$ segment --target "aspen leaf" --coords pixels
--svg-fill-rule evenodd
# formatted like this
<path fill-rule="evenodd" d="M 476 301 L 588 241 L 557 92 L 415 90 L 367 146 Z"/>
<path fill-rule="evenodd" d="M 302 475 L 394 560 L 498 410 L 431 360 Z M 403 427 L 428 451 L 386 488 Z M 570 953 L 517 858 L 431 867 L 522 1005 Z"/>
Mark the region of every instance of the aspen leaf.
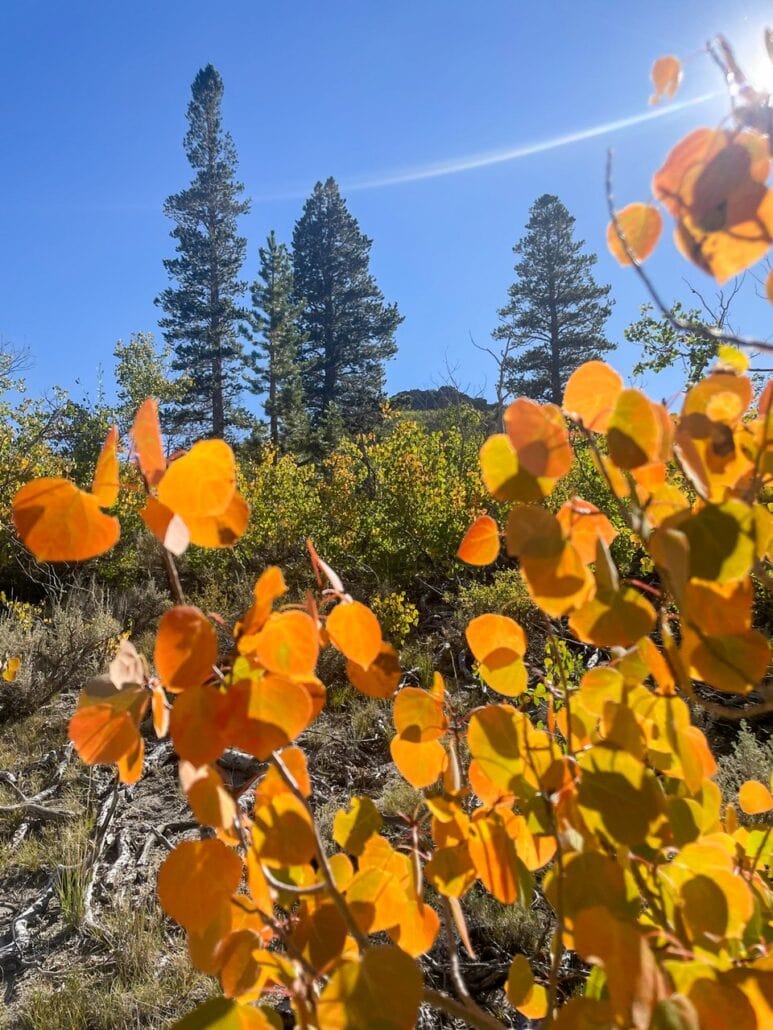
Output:
<path fill-rule="evenodd" d="M 188 517 L 185 521 L 190 533 L 190 539 L 193 544 L 203 547 L 218 548 L 232 547 L 243 534 L 247 526 L 249 518 L 249 507 L 239 493 L 234 493 L 225 509 L 217 515 L 197 517 Z"/>
<path fill-rule="evenodd" d="M 581 641 L 601 647 L 629 647 L 643 637 L 648 636 L 655 626 L 656 614 L 649 602 L 633 587 L 624 586 L 619 590 L 611 592 L 599 591 L 595 597 L 571 613 L 568 625 Z"/>
<path fill-rule="evenodd" d="M 468 734 L 468 744 L 472 755 L 485 775 L 493 783 L 504 790 L 516 790 L 525 767 L 523 745 L 526 732 L 524 722 L 525 716 L 509 705 L 490 705 L 473 713 L 469 721 Z"/>
<path fill-rule="evenodd" d="M 557 554 L 543 557 L 525 556 L 521 558 L 521 569 L 529 594 L 537 605 L 549 616 L 559 618 L 585 601 L 593 591 L 593 578 L 572 544 L 565 544 Z"/>
<path fill-rule="evenodd" d="M 614 1010 L 625 1025 L 629 1023 L 638 1028 L 649 1028 L 654 1007 L 668 994 L 665 980 L 657 965 L 655 958 L 648 944 L 635 926 L 616 920 L 604 906 L 584 909 L 577 917 L 574 930 L 575 947 L 586 961 L 601 964 L 605 971 L 610 1001 Z"/>
<path fill-rule="evenodd" d="M 566 384 L 563 401 L 563 409 L 566 416 L 573 420 L 582 422 L 586 429 L 602 433 L 607 431 L 609 421 L 623 387 L 623 382 L 618 373 L 603 361 L 595 360 L 584 363 L 573 372 Z"/>
<path fill-rule="evenodd" d="M 773 797 L 769 789 L 763 784 L 757 781 L 749 780 L 741 785 L 738 795 L 738 802 L 741 808 L 746 814 L 753 815 L 763 814 L 773 809 Z"/>
<path fill-rule="evenodd" d="M 297 610 L 289 610 L 271 615 L 255 639 L 254 657 L 267 669 L 279 675 L 301 679 L 313 676 L 319 651 L 319 636 L 317 627 L 311 617 L 305 612 Z"/>
<path fill-rule="evenodd" d="M 243 1002 L 260 997 L 268 982 L 271 968 L 266 959 L 267 952 L 261 947 L 262 941 L 260 934 L 250 927 L 243 927 L 231 931 L 218 948 L 219 976 L 224 995 L 228 998 L 240 998 Z"/>
<path fill-rule="evenodd" d="M 275 566 L 270 566 L 263 571 L 256 582 L 253 592 L 253 604 L 237 627 L 240 653 L 249 653 L 254 635 L 260 631 L 272 612 L 274 602 L 286 593 L 287 587 L 281 570 Z"/>
<path fill-rule="evenodd" d="M 478 518 L 467 531 L 457 551 L 457 557 L 468 564 L 478 566 L 487 565 L 495 561 L 499 554 L 500 546 L 499 529 L 494 519 L 487 515 L 483 515 Z"/>
<path fill-rule="evenodd" d="M 556 517 L 542 507 L 522 504 L 517 504 L 512 507 L 508 519 L 506 535 L 508 553 L 520 559 L 527 557 L 541 558 L 558 556 L 563 551 L 564 543 L 561 525 Z"/>
<path fill-rule="evenodd" d="M 407 740 L 403 735 L 398 735 L 390 742 L 390 752 L 397 768 L 406 780 L 415 787 L 420 789 L 432 785 L 442 774 L 448 765 L 448 755 L 439 740 L 435 739 L 421 741 Z"/>
<path fill-rule="evenodd" d="M 119 469 L 117 452 L 118 438 L 118 430 L 114 425 L 109 431 L 98 458 L 91 491 L 100 507 L 107 508 L 111 507 L 116 503 L 119 493 Z"/>
<path fill-rule="evenodd" d="M 116 764 L 119 781 L 126 785 L 132 785 L 138 781 L 142 773 L 144 754 L 144 740 L 137 734 L 133 747 L 127 752 L 118 758 Z"/>
<path fill-rule="evenodd" d="M 164 613 L 159 623 L 154 652 L 154 662 L 161 680 L 168 689 L 179 691 L 200 685 L 212 677 L 214 664 L 217 660 L 217 638 L 214 629 L 209 621 L 199 609 L 191 606 L 177 606 Z"/>
<path fill-rule="evenodd" d="M 236 475 L 234 455 L 230 447 L 223 440 L 203 440 L 194 444 L 189 451 L 170 464 L 158 486 L 158 497 L 161 502 L 179 514 L 185 521 L 222 514 L 228 506 L 236 489 Z"/>
<path fill-rule="evenodd" d="M 485 486 L 495 499 L 502 501 L 517 501 L 528 502 L 539 501 L 551 493 L 555 485 L 555 481 L 547 478 L 537 478 L 520 465 L 516 452 L 507 434 L 494 434 L 487 438 L 480 450 L 481 473 Z"/>
<path fill-rule="evenodd" d="M 318 971 L 322 971 L 332 962 L 340 957 L 344 949 L 347 933 L 347 928 L 342 916 L 334 904 L 327 902 L 314 909 L 303 911 L 293 932 L 292 941 L 307 961 Z"/>
<path fill-rule="evenodd" d="M 713 581 L 720 584 L 743 578 L 748 574 L 755 560 L 755 523 L 751 507 L 740 500 L 732 499 L 722 504 L 708 504 L 695 514 L 678 521 L 677 529 L 686 536 L 690 547 L 689 564 L 691 577 Z"/>
<path fill-rule="evenodd" d="M 599 746 L 580 756 L 579 763 L 582 769 L 578 800 L 585 819 L 592 829 L 598 828 L 615 843 L 635 847 L 641 845 L 651 833 L 663 810 L 663 799 L 656 780 L 642 762 L 624 751 Z"/>
<path fill-rule="evenodd" d="M 364 867 L 361 863 L 361 868 L 354 876 L 346 891 L 346 900 L 355 922 L 362 932 L 369 935 L 383 931 L 394 926 L 399 919 L 408 900 L 393 870 L 370 865 Z"/>
<path fill-rule="evenodd" d="M 506 696 L 514 697 L 520 695 L 526 687 L 528 677 L 522 657 L 526 649 L 526 636 L 521 627 L 513 620 L 501 615 L 487 614 L 471 620 L 466 629 L 466 638 L 472 652 L 479 663 L 478 670 L 481 677 L 492 689 Z"/>
<path fill-rule="evenodd" d="M 450 897 L 462 897 L 476 880 L 476 874 L 466 840 L 451 846 L 437 848 L 424 870 L 427 880 L 441 893 Z"/>
<path fill-rule="evenodd" d="M 190 541 L 190 532 L 184 521 L 175 513 L 152 496 L 148 496 L 145 505 L 141 510 L 139 514 L 148 529 L 168 551 L 178 557 L 186 551 Z"/>
<path fill-rule="evenodd" d="M 132 442 L 140 469 L 149 486 L 156 486 L 160 481 L 166 469 L 167 464 L 163 448 L 159 424 L 157 402 L 152 398 L 147 398 L 140 407 L 136 415 L 131 431 Z"/>
<path fill-rule="evenodd" d="M 11 656 L 4 662 L 2 670 L 2 677 L 5 682 L 14 682 L 21 666 L 21 658 L 18 656 Z"/>
<path fill-rule="evenodd" d="M 755 688 L 765 675 L 770 659 L 770 650 L 767 638 L 757 630 L 747 630 L 737 633 L 707 634 L 690 625 L 683 627 L 682 640 L 679 653 L 691 676 L 709 684 L 719 690 L 736 694 L 746 694 Z"/>
<path fill-rule="evenodd" d="M 428 904 L 416 899 L 408 898 L 401 913 L 399 922 L 394 926 L 387 928 L 387 933 L 395 944 L 413 958 L 417 958 L 431 949 L 437 937 L 440 927 L 440 920 L 434 909 Z"/>
<path fill-rule="evenodd" d="M 416 1023 L 423 986 L 421 973 L 414 960 L 399 948 L 389 947 L 374 947 L 365 952 L 360 961 L 344 961 L 331 975 L 317 1003 L 320 1030 L 360 1030 L 364 1027 L 373 1025 L 374 1014 L 377 1014 L 379 1030 L 411 1030 Z"/>
<path fill-rule="evenodd" d="M 204 931 L 238 886 L 242 875 L 242 862 L 238 855 L 216 839 L 185 841 L 177 845 L 160 866 L 158 877 L 158 894 L 165 913 L 190 932 Z"/>
<path fill-rule="evenodd" d="M 234 745 L 246 751 L 262 761 L 268 759 L 273 752 L 289 744 L 299 736 L 313 719 L 313 705 L 308 691 L 303 684 L 271 674 L 260 676 L 238 680 L 229 687 L 228 696 L 231 705 L 230 732 Z"/>
<path fill-rule="evenodd" d="M 607 244 L 611 253 L 623 267 L 632 263 L 618 234 L 618 230 L 622 234 L 633 257 L 640 263 L 646 260 L 654 250 L 661 235 L 663 224 L 660 212 L 651 205 L 640 203 L 632 203 L 616 213 L 617 227 L 614 221 L 610 221 L 607 230 Z"/>
<path fill-rule="evenodd" d="M 119 539 L 120 529 L 118 520 L 103 513 L 96 497 L 77 488 L 73 483 L 61 478 L 40 478 L 27 483 L 16 494 L 13 500 L 12 513 L 16 531 L 27 549 L 41 562 L 81 561 L 101 555 L 112 548 Z"/>
<path fill-rule="evenodd" d="M 325 625 L 332 643 L 351 661 L 365 669 L 369 667 L 379 654 L 383 643 L 381 629 L 378 619 L 368 607 L 358 601 L 340 602 L 328 615 Z"/>
<path fill-rule="evenodd" d="M 170 715 L 170 735 L 178 756 L 189 761 L 195 766 L 207 765 L 219 758 L 228 744 L 231 707 L 228 697 L 215 686 L 204 685 L 187 689 L 177 697 Z"/>
<path fill-rule="evenodd" d="M 293 778 L 303 797 L 309 797 L 312 791 L 310 778 L 305 753 L 298 747 L 293 745 L 284 748 L 281 752 L 281 758 L 282 762 Z M 289 788 L 275 766 L 271 765 L 256 788 L 255 803 L 256 808 L 269 801 L 278 794 L 288 792 Z"/>
<path fill-rule="evenodd" d="M 540 404 L 523 396 L 510 404 L 505 413 L 504 420 L 507 435 L 516 453 L 519 466 L 536 479 L 558 479 L 570 470 L 573 458 L 566 428 L 560 409 L 551 404 Z"/>
<path fill-rule="evenodd" d="M 267 1007 L 255 1007 L 239 1003 L 225 997 L 217 997 L 209 1000 L 196 1008 L 174 1024 L 174 1030 L 281 1030 L 282 1024 L 279 1014 Z"/>
<path fill-rule="evenodd" d="M 608 425 L 607 437 L 610 457 L 619 468 L 630 470 L 654 461 L 659 457 L 662 434 L 662 427 L 654 406 L 641 391 L 626 388 L 618 397 Z"/>
<path fill-rule="evenodd" d="M 301 865 L 309 862 L 316 853 L 316 841 L 306 808 L 295 796 L 289 793 L 275 795 L 270 801 L 255 810 L 252 828 L 252 845 L 262 860 L 268 864 L 283 866 Z"/>
<path fill-rule="evenodd" d="M 673 99 L 676 93 L 682 78 L 682 65 L 678 58 L 673 55 L 667 55 L 657 59 L 652 66 L 650 76 L 656 91 L 650 98 L 650 105 L 657 104 L 662 98 Z"/>
<path fill-rule="evenodd" d="M 556 516 L 565 537 L 574 547 L 583 563 L 589 564 L 596 559 L 596 541 L 601 538 L 608 546 L 619 534 L 607 517 L 591 503 L 575 496 L 563 504 Z"/>
<path fill-rule="evenodd" d="M 226 789 L 221 777 L 215 768 L 211 766 L 196 767 L 182 759 L 179 765 L 179 775 L 181 786 L 195 817 L 200 824 L 221 828 L 228 828 L 232 826 L 237 812 L 235 801 Z"/>
<path fill-rule="evenodd" d="M 380 830 L 383 821 L 380 814 L 369 797 L 363 796 L 351 798 L 348 810 L 339 809 L 334 818 L 333 825 L 333 839 L 343 850 L 353 855 L 360 855 L 368 839 Z"/>
<path fill-rule="evenodd" d="M 521 877 L 515 843 L 509 834 L 498 812 L 486 813 L 479 809 L 474 814 L 471 822 L 468 843 L 470 857 L 478 877 L 490 893 L 503 904 L 512 904 L 518 900 L 522 893 Z"/>
<path fill-rule="evenodd" d="M 89 696 L 85 689 L 81 694 L 78 709 L 70 720 L 68 732 L 78 754 L 86 764 L 113 763 L 134 751 L 139 738 L 138 727 L 151 696 L 143 687 L 135 686 L 121 690 L 111 689 L 101 697 Z"/>
<path fill-rule="evenodd" d="M 737 424 L 751 403 L 753 392 L 751 381 L 745 376 L 726 371 L 714 371 L 688 390 L 683 405 L 681 414 L 683 418 L 694 414 L 704 415 L 713 422 L 720 422 L 733 426 Z"/>
<path fill-rule="evenodd" d="M 373 662 L 366 669 L 352 661 L 347 661 L 347 675 L 351 683 L 362 693 L 371 697 L 386 699 L 392 697 L 399 686 L 402 676 L 398 654 L 392 645 L 386 642 L 382 642 L 381 649 Z"/>
<path fill-rule="evenodd" d="M 505 989 L 508 1000 L 512 1006 L 528 1019 L 535 1020 L 541 1020 L 546 1017 L 548 1010 L 548 1000 L 547 993 L 544 987 L 540 985 L 535 985 L 533 975 L 527 959 L 524 955 L 520 954 L 514 957 L 509 970 Z"/>

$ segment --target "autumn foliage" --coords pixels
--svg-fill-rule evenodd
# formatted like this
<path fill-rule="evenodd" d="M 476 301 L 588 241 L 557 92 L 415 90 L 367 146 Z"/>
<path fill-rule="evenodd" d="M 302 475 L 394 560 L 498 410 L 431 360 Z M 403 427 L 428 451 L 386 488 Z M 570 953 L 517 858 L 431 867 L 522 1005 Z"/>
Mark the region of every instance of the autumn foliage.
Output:
<path fill-rule="evenodd" d="M 471 946 L 465 922 L 465 895 L 478 883 L 502 904 L 528 906 L 539 888 L 555 913 L 547 966 L 514 954 L 505 987 L 508 1002 L 525 1016 L 561 1027 L 766 1027 L 773 1017 L 772 783 L 748 782 L 740 789 L 739 812 L 721 802 L 714 757 L 690 707 L 758 693 L 767 675 L 771 649 L 752 619 L 754 583 L 768 589 L 773 538 L 773 389 L 769 384 L 755 400 L 742 355 L 727 351 L 711 374 L 686 393 L 676 414 L 625 383 L 601 361 L 580 366 L 568 382 L 562 408 L 519 398 L 505 412 L 504 431 L 487 439 L 480 456 L 483 479 L 494 500 L 508 506 L 503 524 L 481 513 L 459 544 L 459 559 L 480 567 L 505 554 L 514 560 L 541 615 L 558 674 L 550 678 L 526 663 L 528 633 L 514 620 L 494 612 L 471 620 L 466 640 L 492 702 L 469 711 L 438 672 L 429 688 L 404 685 L 398 656 L 371 609 L 354 598 L 310 543 L 309 555 L 320 589 L 291 604 L 281 570 L 269 566 L 255 583 L 252 603 L 221 645 L 210 616 L 186 604 L 171 574 L 176 603 L 160 620 L 151 664 L 125 640 L 105 676 L 86 683 L 69 734 L 83 761 L 115 764 L 120 781 L 132 784 L 142 773 L 144 721 L 149 713 L 157 736 L 169 734 L 179 760 L 180 783 L 196 820 L 212 833 L 177 845 L 160 867 L 157 890 L 164 910 L 186 930 L 192 963 L 219 978 L 224 996 L 183 1020 L 182 1026 L 279 1027 L 266 995 L 289 995 L 298 1027 L 412 1028 L 422 1001 L 480 1028 L 501 1025 L 467 994 L 454 963 L 455 998 L 427 986 L 420 960 L 444 934 L 450 955 Z M 655 179 L 655 193 L 676 221 L 677 246 L 719 280 L 757 259 L 771 241 L 768 141 L 757 129 L 697 131 L 676 146 Z M 333 820 L 334 851 L 325 850 L 315 819 L 314 786 L 299 739 L 325 705 L 326 687 L 316 674 L 321 651 L 340 651 L 355 689 L 392 702 L 391 758 L 402 777 L 422 794 L 396 838 L 369 797 L 354 796 Z M 171 558 L 189 546 L 230 547 L 247 527 L 248 509 L 237 490 L 233 453 L 222 441 L 205 441 L 167 462 L 152 401 L 147 401 L 134 422 L 131 447 L 148 492 L 143 520 Z M 62 480 L 33 480 L 14 499 L 14 519 L 20 538 L 41 561 L 72 561 L 103 553 L 118 539 L 118 522 L 103 511 L 117 500 L 119 474 L 116 433 L 109 433 L 89 494 Z M 617 532 L 609 515 L 577 495 L 552 513 L 544 503 L 572 468 L 577 442 L 589 449 L 613 500 L 614 514 L 639 539 L 653 570 L 647 581 L 622 578 L 609 551 Z M 640 261 L 655 244 L 661 218 L 637 207 L 618 216 L 629 251 Z M 216 763 L 232 747 L 265 763 L 256 779 L 236 792 L 225 785 Z M 562 673 L 559 631 L 601 657 L 576 686 Z M 672 96 L 680 77 L 669 57 L 654 76 L 658 96 Z M 579 994 L 563 958 L 572 951 L 593 970 Z M 547 686 L 547 707 L 538 722 L 526 688 L 537 679 Z M 239 804 L 247 785 L 255 788 L 254 804 Z M 631 260 L 616 231 L 611 248 Z"/>

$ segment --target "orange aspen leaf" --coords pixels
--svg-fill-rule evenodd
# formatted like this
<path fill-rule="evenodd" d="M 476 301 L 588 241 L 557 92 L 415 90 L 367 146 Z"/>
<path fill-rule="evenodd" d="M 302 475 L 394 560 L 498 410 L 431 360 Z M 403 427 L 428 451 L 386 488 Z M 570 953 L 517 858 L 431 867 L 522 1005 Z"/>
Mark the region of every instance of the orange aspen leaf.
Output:
<path fill-rule="evenodd" d="M 189 761 L 195 766 L 207 765 L 218 759 L 228 744 L 230 735 L 231 705 L 227 696 L 216 687 L 209 685 L 187 688 L 176 699 L 170 715 L 170 735 L 178 756 Z"/>
<path fill-rule="evenodd" d="M 159 898 L 165 913 L 187 930 L 203 932 L 216 918 L 220 909 L 227 907 L 230 896 L 238 887 L 244 866 L 238 855 L 216 839 L 181 842 L 166 858 L 159 869 L 157 885 Z"/>
<path fill-rule="evenodd" d="M 662 217 L 656 207 L 642 203 L 632 203 L 616 213 L 616 225 L 614 220 L 607 225 L 607 247 L 622 267 L 632 263 L 619 235 L 622 234 L 628 249 L 639 264 L 646 260 L 654 250 L 660 237 L 663 226 Z"/>
<path fill-rule="evenodd" d="M 238 680 L 229 687 L 228 696 L 231 707 L 230 732 L 234 745 L 265 761 L 276 750 L 286 746 L 299 736 L 313 719 L 313 705 L 308 691 L 303 684 L 272 674 Z"/>
<path fill-rule="evenodd" d="M 437 937 L 440 927 L 440 920 L 437 913 L 430 905 L 410 896 L 405 900 L 399 921 L 396 925 L 387 928 L 387 932 L 392 941 L 403 951 L 412 957 L 417 958 L 431 949 Z"/>
<path fill-rule="evenodd" d="M 643 393 L 634 389 L 625 389 L 619 394 L 608 425 L 607 436 L 610 458 L 620 468 L 629 470 L 659 460 L 663 435 L 663 425 L 655 406 Z"/>
<path fill-rule="evenodd" d="M 554 404 L 539 404 L 523 396 L 510 404 L 505 413 L 504 420 L 506 431 L 516 453 L 519 466 L 535 478 L 558 479 L 571 469 L 573 455 L 562 413 Z"/>
<path fill-rule="evenodd" d="M 381 628 L 377 618 L 368 607 L 358 601 L 340 602 L 328 615 L 325 625 L 331 641 L 337 649 L 343 653 L 347 659 L 367 670 L 380 653 L 383 642 Z"/>
<path fill-rule="evenodd" d="M 623 387 L 623 380 L 616 371 L 603 361 L 595 360 L 583 364 L 572 373 L 566 385 L 563 401 L 563 411 L 568 418 L 580 422 L 590 431 L 602 433 L 607 431 L 609 421 Z"/>
<path fill-rule="evenodd" d="M 362 693 L 368 696 L 385 699 L 392 697 L 399 686 L 402 676 L 398 654 L 391 644 L 383 642 L 379 653 L 367 669 L 351 661 L 347 662 L 347 675 L 351 683 Z"/>
<path fill-rule="evenodd" d="M 580 640 L 601 647 L 628 647 L 650 634 L 655 626 L 656 614 L 651 604 L 633 587 L 624 586 L 617 591 L 597 590 L 596 596 L 572 612 L 569 617 L 569 626 Z"/>
<path fill-rule="evenodd" d="M 190 541 L 190 532 L 188 527 L 181 517 L 152 496 L 148 496 L 145 505 L 140 511 L 140 516 L 148 529 L 170 553 L 178 557 L 186 551 Z"/>
<path fill-rule="evenodd" d="M 198 546 L 213 548 L 232 547 L 243 534 L 248 524 L 250 509 L 240 494 L 234 493 L 225 509 L 216 515 L 199 517 L 189 516 L 185 521 L 190 533 L 191 542 Z"/>
<path fill-rule="evenodd" d="M 180 783 L 196 820 L 201 824 L 219 828 L 228 828 L 232 826 L 237 812 L 236 804 L 231 794 L 227 791 L 220 775 L 215 768 L 209 765 L 198 767 L 187 761 L 181 759 L 178 770 Z"/>
<path fill-rule="evenodd" d="M 158 486 L 158 497 L 161 502 L 179 514 L 186 520 L 218 515 L 225 511 L 236 490 L 236 472 L 234 455 L 228 444 L 221 440 L 202 440 L 194 444 L 189 451 L 170 464 Z"/>
<path fill-rule="evenodd" d="M 477 875 L 488 891 L 499 901 L 504 904 L 514 904 L 522 895 L 521 877 L 515 843 L 508 833 L 499 813 L 476 810 L 471 821 L 468 842 L 470 856 Z"/>
<path fill-rule="evenodd" d="M 287 592 L 287 587 L 281 569 L 275 566 L 270 566 L 263 571 L 257 581 L 253 591 L 253 604 L 236 628 L 239 639 L 239 647 L 240 653 L 249 653 L 254 635 L 260 631 L 272 612 L 273 605 L 276 600 Z"/>
<path fill-rule="evenodd" d="M 479 663 L 479 675 L 490 687 L 503 695 L 512 697 L 519 696 L 526 688 L 528 676 L 522 659 L 526 649 L 526 636 L 521 627 L 513 620 L 501 615 L 487 614 L 475 618 L 467 625 L 466 638 L 472 652 Z"/>
<path fill-rule="evenodd" d="M 748 780 L 741 785 L 738 795 L 738 802 L 743 812 L 749 815 L 757 815 L 766 813 L 773 808 L 773 797 L 768 787 L 758 781 Z"/>
<path fill-rule="evenodd" d="M 408 739 L 402 735 L 398 735 L 390 742 L 390 753 L 399 771 L 410 784 L 419 789 L 430 786 L 443 774 L 448 764 L 448 754 L 438 739 L 416 741 Z"/>
<path fill-rule="evenodd" d="M 487 565 L 495 561 L 499 554 L 500 546 L 499 529 L 494 519 L 487 515 L 482 515 L 468 529 L 457 551 L 457 557 L 468 564 L 478 566 Z"/>
<path fill-rule="evenodd" d="M 293 794 L 284 793 L 274 796 L 271 801 L 255 809 L 252 830 L 252 845 L 263 862 L 273 866 L 285 866 L 302 865 L 310 862 L 316 852 L 316 843 L 308 812 L 305 807 Z"/>
<path fill-rule="evenodd" d="M 507 434 L 492 434 L 483 444 L 480 451 L 480 462 L 482 478 L 487 489 L 496 500 L 503 501 L 516 501 L 529 502 L 540 501 L 551 493 L 555 485 L 555 481 L 545 477 L 535 477 L 520 465 L 517 454 Z"/>
<path fill-rule="evenodd" d="M 279 675 L 300 679 L 313 677 L 319 652 L 319 633 L 316 625 L 307 613 L 299 610 L 287 610 L 270 616 L 255 639 L 254 655 L 266 669 Z"/>
<path fill-rule="evenodd" d="M 210 622 L 199 609 L 192 606 L 177 606 L 164 613 L 159 623 L 154 652 L 154 662 L 160 678 L 168 690 L 179 691 L 200 685 L 212 677 L 218 649 L 216 633 Z"/>
<path fill-rule="evenodd" d="M 94 495 L 81 490 L 68 480 L 60 478 L 40 478 L 27 483 L 15 495 L 12 506 L 13 521 L 20 539 L 39 562 L 81 561 L 101 555 L 112 548 L 119 539 L 120 527 L 117 519 L 102 513 L 98 499 Z"/>
<path fill-rule="evenodd" d="M 89 692 L 89 685 L 81 692 L 78 708 L 70 721 L 68 732 L 78 754 L 86 764 L 111 764 L 134 752 L 139 735 L 138 729 L 151 695 L 142 687 L 128 687 L 119 691 L 110 684 L 92 681 L 93 694 Z"/>
<path fill-rule="evenodd" d="M 596 559 L 596 539 L 602 539 L 609 546 L 619 533 L 603 513 L 591 503 L 575 496 L 563 504 L 556 516 L 566 540 L 574 546 L 582 562 L 589 564 Z"/>
<path fill-rule="evenodd" d="M 407 741 L 420 742 L 438 739 L 448 730 L 448 723 L 443 711 L 442 702 L 432 696 L 431 692 L 415 687 L 404 687 L 398 694 L 394 703 L 393 716 L 396 729 Z"/>
<path fill-rule="evenodd" d="M 114 425 L 109 431 L 98 458 L 91 491 L 100 507 L 107 508 L 111 507 L 116 503 L 119 493 L 119 469 L 117 452 L 118 440 L 118 430 Z"/>
<path fill-rule="evenodd" d="M 664 98 L 673 99 L 681 82 L 682 74 L 682 65 L 678 58 L 673 55 L 667 55 L 657 59 L 652 66 L 650 76 L 655 88 L 655 93 L 650 97 L 649 104 L 654 105 Z"/>
<path fill-rule="evenodd" d="M 149 486 L 154 487 L 159 483 L 167 467 L 160 431 L 157 402 L 151 397 L 143 402 L 136 415 L 131 431 L 131 438 L 140 469 Z"/>
<path fill-rule="evenodd" d="M 548 998 L 546 989 L 541 985 L 535 984 L 533 974 L 525 955 L 519 954 L 514 957 L 509 970 L 505 989 L 508 1000 L 512 1006 L 528 1019 L 535 1020 L 543 1020 L 547 1014 L 548 1008 Z"/>
<path fill-rule="evenodd" d="M 160 739 L 167 735 L 169 728 L 169 706 L 166 695 L 162 687 L 154 682 L 151 688 L 151 700 L 153 723 L 156 736 Z"/>

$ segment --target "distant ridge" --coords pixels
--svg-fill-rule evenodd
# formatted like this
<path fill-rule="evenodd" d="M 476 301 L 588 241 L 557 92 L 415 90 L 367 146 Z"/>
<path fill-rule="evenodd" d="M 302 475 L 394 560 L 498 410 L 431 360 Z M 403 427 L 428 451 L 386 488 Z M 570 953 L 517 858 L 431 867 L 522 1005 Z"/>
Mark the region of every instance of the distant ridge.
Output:
<path fill-rule="evenodd" d="M 399 392 L 390 398 L 390 405 L 397 410 L 428 411 L 440 410 L 450 407 L 464 404 L 481 411 L 487 411 L 492 406 L 483 398 L 471 396 L 451 386 L 446 385 L 435 389 L 412 389 Z"/>

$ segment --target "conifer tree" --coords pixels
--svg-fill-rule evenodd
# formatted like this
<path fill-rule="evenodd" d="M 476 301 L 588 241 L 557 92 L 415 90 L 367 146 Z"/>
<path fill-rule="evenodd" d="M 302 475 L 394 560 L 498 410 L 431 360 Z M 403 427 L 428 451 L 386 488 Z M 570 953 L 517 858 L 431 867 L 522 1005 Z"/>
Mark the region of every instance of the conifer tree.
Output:
<path fill-rule="evenodd" d="M 300 346 L 303 338 L 299 327 L 300 307 L 293 299 L 293 275 L 292 260 L 286 245 L 278 242 L 273 229 L 267 238 L 266 246 L 259 249 L 260 263 L 258 277 L 251 286 L 252 309 L 246 312 L 242 332 L 253 348 L 246 360 L 251 373 L 247 382 L 256 393 L 265 394 L 264 409 L 269 421 L 269 437 L 275 448 L 291 447 L 304 422 L 303 398 L 298 360 Z"/>
<path fill-rule="evenodd" d="M 395 331 L 403 319 L 395 304 L 387 304 L 369 269 L 369 257 L 372 241 L 360 231 L 357 221 L 349 212 L 334 179 L 330 178 L 324 183 L 318 182 L 306 203 L 293 233 L 294 295 L 302 310 L 301 325 L 305 339 L 301 347 L 302 363 L 301 373 L 306 405 L 315 428 L 322 427 L 334 403 L 348 430 L 359 430 L 371 425 L 377 416 L 385 380 L 384 363 L 396 353 Z"/>
<path fill-rule="evenodd" d="M 492 335 L 511 349 L 504 366 L 505 381 L 510 395 L 522 395 L 560 405 L 566 380 L 583 361 L 600 358 L 615 347 L 604 337 L 604 325 L 611 312 L 610 287 L 597 285 L 592 274 L 597 255 L 583 253 L 584 241 L 574 239 L 573 231 L 575 220 L 557 196 L 545 194 L 532 204 L 525 234 L 513 249 L 518 258 L 515 268 L 517 279 L 509 290 L 509 301 L 498 313 L 502 322 Z"/>
<path fill-rule="evenodd" d="M 179 429 L 221 437 L 238 421 L 235 405 L 240 386 L 241 348 L 237 335 L 240 312 L 239 299 L 246 286 L 239 278 L 247 243 L 238 233 L 238 218 L 249 210 L 249 201 L 242 199 L 243 187 L 235 178 L 237 159 L 233 141 L 221 126 L 222 78 L 211 64 L 197 73 L 187 114 L 189 128 L 184 141 L 185 152 L 195 174 L 189 187 L 168 197 L 163 211 L 176 223 L 171 235 L 176 241 L 176 257 L 164 261 L 165 268 L 176 284 L 163 291 L 156 301 L 166 314 L 160 321 L 166 339 L 175 347 L 174 369 L 185 375 L 187 386 L 180 401 L 175 407 L 175 423 Z"/>

